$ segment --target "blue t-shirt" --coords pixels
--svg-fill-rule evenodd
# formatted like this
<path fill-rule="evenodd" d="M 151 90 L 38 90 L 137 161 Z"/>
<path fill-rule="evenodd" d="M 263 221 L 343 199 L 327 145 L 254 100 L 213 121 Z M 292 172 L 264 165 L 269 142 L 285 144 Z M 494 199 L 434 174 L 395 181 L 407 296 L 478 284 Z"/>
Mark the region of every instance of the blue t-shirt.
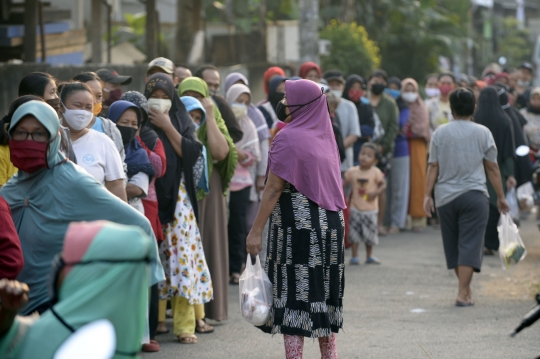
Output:
<path fill-rule="evenodd" d="M 92 129 L 101 133 L 104 133 L 103 125 L 102 120 L 101 118 L 96 116 L 96 120 L 94 124 L 91 128 Z"/>

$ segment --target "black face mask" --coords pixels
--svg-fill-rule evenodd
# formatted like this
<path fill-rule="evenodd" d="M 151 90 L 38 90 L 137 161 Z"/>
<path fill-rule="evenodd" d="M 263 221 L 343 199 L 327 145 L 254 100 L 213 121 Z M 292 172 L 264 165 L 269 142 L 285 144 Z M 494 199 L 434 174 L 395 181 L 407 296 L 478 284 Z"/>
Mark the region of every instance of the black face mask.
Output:
<path fill-rule="evenodd" d="M 384 90 L 386 87 L 386 85 L 382 84 L 372 84 L 371 87 L 371 91 L 374 95 L 378 95 L 382 94 Z"/>
<path fill-rule="evenodd" d="M 269 94 L 269 98 L 268 98 L 271 103 L 277 103 L 283 100 L 285 93 L 283 92 L 270 92 Z"/>
<path fill-rule="evenodd" d="M 321 95 L 320 95 L 314 99 L 308 102 L 303 104 L 293 105 L 285 105 L 280 101 L 277 105 L 275 111 L 276 111 L 276 115 L 279 120 L 283 122 L 284 121 L 290 116 L 299 110 L 303 107 L 308 105 L 316 101 L 322 96 L 325 94 L 321 93 Z M 294 110 L 287 115 L 286 110 L 287 107 L 298 107 L 298 108 Z"/>
<path fill-rule="evenodd" d="M 124 146 L 127 146 L 135 137 L 137 131 L 138 130 L 131 127 L 117 125 L 117 127 L 121 134 Z"/>

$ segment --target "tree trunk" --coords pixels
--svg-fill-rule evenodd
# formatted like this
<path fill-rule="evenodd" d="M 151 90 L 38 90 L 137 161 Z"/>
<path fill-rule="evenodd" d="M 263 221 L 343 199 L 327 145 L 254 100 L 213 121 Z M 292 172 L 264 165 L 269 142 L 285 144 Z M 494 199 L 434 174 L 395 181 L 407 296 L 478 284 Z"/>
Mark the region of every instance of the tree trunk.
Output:
<path fill-rule="evenodd" d="M 346 23 L 350 22 L 354 19 L 355 11 L 355 1 L 353 0 L 343 0 L 342 3 L 342 17 L 341 15 L 342 22 L 346 22 Z"/>
<path fill-rule="evenodd" d="M 146 53 L 148 62 L 152 60 L 157 57 L 157 47 L 158 43 L 157 30 L 157 21 L 155 11 L 156 0 L 147 0 L 146 3 Z"/>
<path fill-rule="evenodd" d="M 298 3 L 300 17 L 299 22 L 300 55 L 300 62 L 312 61 L 318 63 L 319 63 L 319 34 L 318 30 L 319 12 L 319 0 L 299 0 Z"/>
<path fill-rule="evenodd" d="M 202 29 L 202 22 L 201 13 L 202 9 L 200 0 L 177 0 L 177 16 L 176 39 L 175 54 L 174 58 L 177 63 L 186 63 L 188 59 L 196 32 Z"/>
<path fill-rule="evenodd" d="M 100 0 L 92 0 L 92 13 L 91 30 L 92 52 L 92 63 L 102 63 L 102 26 L 103 22 L 102 11 L 102 4 Z"/>

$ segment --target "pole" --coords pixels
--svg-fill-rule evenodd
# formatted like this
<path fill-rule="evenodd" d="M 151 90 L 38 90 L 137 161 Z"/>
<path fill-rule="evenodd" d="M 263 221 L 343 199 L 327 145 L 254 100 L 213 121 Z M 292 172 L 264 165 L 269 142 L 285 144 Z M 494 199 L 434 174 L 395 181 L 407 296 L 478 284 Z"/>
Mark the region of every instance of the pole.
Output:
<path fill-rule="evenodd" d="M 112 52 L 111 54 L 112 48 L 112 18 L 111 20 L 112 12 L 112 6 L 107 3 L 108 14 L 107 21 L 107 62 L 110 63 L 112 62 Z"/>
<path fill-rule="evenodd" d="M 38 1 L 39 11 L 38 9 L 39 21 L 40 32 L 41 52 L 41 63 L 45 63 L 46 61 L 46 50 L 44 22 L 43 11 L 43 3 L 40 1 Z"/>
<path fill-rule="evenodd" d="M 467 45 L 467 73 L 470 77 L 474 75 L 474 65 L 473 50 L 474 44 L 473 37 L 474 35 L 473 16 L 475 8 L 475 5 L 471 4 L 469 7 L 468 16 L 468 33 L 466 47 Z"/>
<path fill-rule="evenodd" d="M 146 44 L 147 60 L 150 61 L 156 57 L 157 50 L 156 35 L 156 23 L 155 8 L 156 0 L 146 0 Z"/>
<path fill-rule="evenodd" d="M 91 27 L 92 53 L 92 63 L 102 63 L 102 5 L 101 0 L 92 0 L 92 7 L 91 12 L 92 16 Z"/>
<path fill-rule="evenodd" d="M 26 0 L 24 6 L 25 6 L 24 27 L 24 58 L 25 62 L 36 62 L 37 33 L 36 29 L 37 25 L 37 0 Z"/>
<path fill-rule="evenodd" d="M 319 43 L 318 45 L 319 37 L 318 29 L 319 13 L 319 0 L 299 0 L 298 4 L 300 16 L 299 23 L 300 56 L 300 62 L 312 61 L 319 64 Z"/>

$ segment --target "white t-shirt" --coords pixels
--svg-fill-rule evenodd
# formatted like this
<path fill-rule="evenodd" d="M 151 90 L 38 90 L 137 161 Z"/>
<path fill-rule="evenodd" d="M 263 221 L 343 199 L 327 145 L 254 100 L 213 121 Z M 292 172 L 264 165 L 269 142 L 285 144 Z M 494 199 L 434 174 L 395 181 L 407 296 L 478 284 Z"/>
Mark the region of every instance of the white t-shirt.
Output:
<path fill-rule="evenodd" d="M 77 159 L 78 165 L 82 167 L 100 183 L 105 184 L 105 181 L 112 181 L 125 178 L 125 174 L 123 168 L 123 164 L 117 148 L 112 140 L 104 134 L 91 129 L 89 129 L 88 133 L 77 140 L 72 142 L 73 149 Z"/>
<path fill-rule="evenodd" d="M 145 172 L 140 172 L 130 177 L 127 184 L 132 184 L 140 188 L 143 192 L 143 194 L 137 197 L 133 197 L 128 199 L 128 203 L 142 214 L 144 214 L 144 207 L 141 199 L 146 197 L 148 193 L 149 181 L 149 177 Z"/>

